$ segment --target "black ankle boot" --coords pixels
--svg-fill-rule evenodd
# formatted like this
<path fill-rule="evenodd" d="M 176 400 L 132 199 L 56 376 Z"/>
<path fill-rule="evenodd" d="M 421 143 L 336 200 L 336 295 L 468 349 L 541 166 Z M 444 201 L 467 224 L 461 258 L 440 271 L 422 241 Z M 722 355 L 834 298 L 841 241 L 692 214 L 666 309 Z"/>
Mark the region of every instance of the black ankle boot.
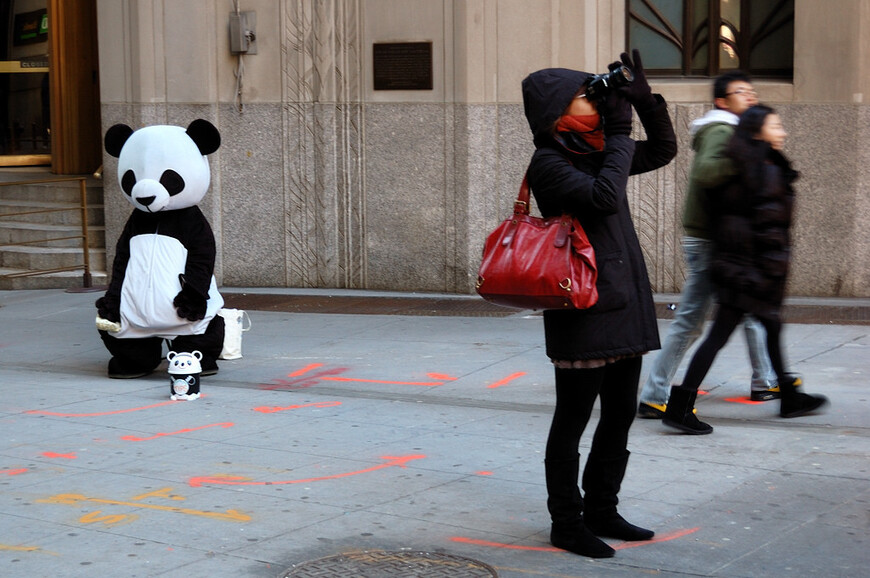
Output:
<path fill-rule="evenodd" d="M 586 526 L 594 535 L 604 537 L 614 538 L 626 541 L 643 541 L 652 539 L 654 536 L 654 531 L 636 526 L 628 522 L 618 513 L 614 511 L 608 514 L 592 516 L 588 512 L 584 517 L 584 521 Z"/>
<path fill-rule="evenodd" d="M 584 500 L 584 524 L 594 535 L 630 541 L 650 540 L 654 535 L 653 531 L 630 524 L 617 512 L 618 496 L 631 452 L 626 450 L 620 454 L 603 456 L 593 449 L 584 469 L 582 484 L 585 495 Z"/>
<path fill-rule="evenodd" d="M 780 380 L 781 397 L 780 416 L 784 418 L 791 418 L 805 415 L 818 409 L 827 403 L 828 399 L 824 396 L 818 395 L 811 395 L 798 391 L 797 387 L 802 384 L 801 377 L 794 375 L 789 375 L 786 380 Z"/>
<path fill-rule="evenodd" d="M 666 425 L 680 430 L 687 434 L 698 435 L 710 434 L 713 430 L 712 426 L 697 419 L 693 411 L 698 390 L 690 390 L 675 386 L 671 388 L 670 396 L 662 422 Z"/>
<path fill-rule="evenodd" d="M 616 551 L 592 534 L 585 526 L 582 515 L 584 504 L 578 485 L 579 465 L 579 455 L 573 458 L 562 460 L 546 459 L 545 464 L 546 484 L 548 495 L 547 505 L 552 521 L 550 540 L 553 546 L 581 555 L 595 558 L 612 557 Z"/>
<path fill-rule="evenodd" d="M 553 523 L 551 528 L 550 541 L 553 546 L 577 554 L 593 558 L 605 558 L 614 556 L 615 550 L 594 535 L 585 525 L 582 518 L 578 518 L 574 523 Z"/>

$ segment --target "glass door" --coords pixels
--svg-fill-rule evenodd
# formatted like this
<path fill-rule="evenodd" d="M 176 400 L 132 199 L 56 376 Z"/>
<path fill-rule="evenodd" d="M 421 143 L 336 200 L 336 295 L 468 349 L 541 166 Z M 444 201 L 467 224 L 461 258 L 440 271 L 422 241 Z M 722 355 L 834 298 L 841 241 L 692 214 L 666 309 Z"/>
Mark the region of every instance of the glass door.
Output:
<path fill-rule="evenodd" d="M 0 32 L 0 166 L 30 166 L 51 164 L 51 142 L 49 72 L 49 45 L 47 0 L 0 0 L 0 17 L 2 21 Z"/>

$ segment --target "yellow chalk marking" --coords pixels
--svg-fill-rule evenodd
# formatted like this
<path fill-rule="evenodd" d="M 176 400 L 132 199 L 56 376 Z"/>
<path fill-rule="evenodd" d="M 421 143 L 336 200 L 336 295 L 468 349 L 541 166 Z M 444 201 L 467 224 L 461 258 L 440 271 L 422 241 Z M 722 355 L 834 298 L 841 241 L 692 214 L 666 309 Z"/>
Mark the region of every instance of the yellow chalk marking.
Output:
<path fill-rule="evenodd" d="M 106 515 L 100 515 L 102 512 L 98 510 L 84 515 L 78 520 L 82 523 L 88 524 L 101 522 L 108 526 L 112 526 L 124 523 L 129 523 L 139 518 L 137 515 L 130 514 Z"/>
<path fill-rule="evenodd" d="M 171 494 L 173 488 L 169 487 L 165 487 L 167 488 L 162 488 L 153 492 L 148 493 L 133 497 L 132 499 L 137 501 L 152 497 L 164 498 L 172 500 L 185 500 L 186 498 L 182 496 L 175 494 Z"/>
<path fill-rule="evenodd" d="M 195 516 L 241 522 L 246 522 L 251 520 L 250 516 L 239 511 L 230 509 L 225 512 L 213 512 L 167 506 L 152 505 L 139 502 L 128 502 L 90 497 L 80 494 L 59 494 L 49 498 L 37 501 L 41 503 L 52 503 L 68 505 L 75 505 L 82 501 L 101 504 L 125 506 L 177 513 Z"/>
<path fill-rule="evenodd" d="M 53 555 L 57 555 L 57 553 L 45 550 L 40 547 L 36 546 L 16 546 L 5 544 L 0 544 L 0 551 L 27 552 L 36 552 Z"/>

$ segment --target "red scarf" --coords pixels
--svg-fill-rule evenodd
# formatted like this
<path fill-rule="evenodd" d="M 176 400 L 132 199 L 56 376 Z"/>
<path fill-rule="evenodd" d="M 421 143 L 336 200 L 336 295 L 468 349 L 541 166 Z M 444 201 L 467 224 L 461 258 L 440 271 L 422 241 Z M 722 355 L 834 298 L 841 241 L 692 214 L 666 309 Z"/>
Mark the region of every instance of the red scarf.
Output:
<path fill-rule="evenodd" d="M 575 133 L 596 150 L 601 151 L 604 147 L 604 136 L 600 117 L 597 113 L 592 115 L 565 115 L 560 118 L 556 125 L 556 130 L 560 132 L 571 132 Z"/>

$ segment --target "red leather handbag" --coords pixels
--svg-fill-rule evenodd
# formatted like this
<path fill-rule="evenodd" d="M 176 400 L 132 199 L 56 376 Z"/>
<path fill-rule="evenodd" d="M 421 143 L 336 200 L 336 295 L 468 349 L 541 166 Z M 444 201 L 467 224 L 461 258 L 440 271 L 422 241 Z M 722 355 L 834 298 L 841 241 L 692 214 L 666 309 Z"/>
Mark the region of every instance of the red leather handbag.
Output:
<path fill-rule="evenodd" d="M 512 217 L 504 221 L 487 237 L 476 285 L 477 293 L 486 300 L 499 305 L 524 309 L 587 309 L 599 300 L 596 286 L 597 272 L 594 251 L 579 221 L 570 215 L 547 218 L 534 217 L 529 214 L 530 193 L 527 174 L 523 179 Z"/>

